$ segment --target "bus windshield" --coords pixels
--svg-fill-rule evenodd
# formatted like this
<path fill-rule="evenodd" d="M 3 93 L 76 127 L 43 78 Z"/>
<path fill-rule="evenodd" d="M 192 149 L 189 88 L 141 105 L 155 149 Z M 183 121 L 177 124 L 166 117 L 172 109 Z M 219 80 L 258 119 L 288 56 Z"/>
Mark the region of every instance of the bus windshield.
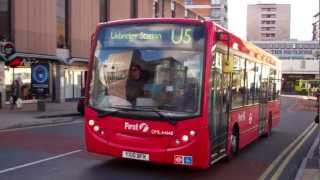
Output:
<path fill-rule="evenodd" d="M 97 45 L 94 54 L 89 102 L 90 106 L 98 110 L 105 111 L 110 111 L 110 109 L 125 109 L 128 113 L 130 110 L 139 111 L 143 111 L 150 108 L 158 113 L 162 113 L 166 117 L 173 117 L 177 115 L 191 116 L 199 114 L 203 73 L 204 53 L 204 28 L 200 26 L 169 24 L 144 24 L 142 25 L 125 25 L 105 27 L 101 30 L 97 37 Z"/>

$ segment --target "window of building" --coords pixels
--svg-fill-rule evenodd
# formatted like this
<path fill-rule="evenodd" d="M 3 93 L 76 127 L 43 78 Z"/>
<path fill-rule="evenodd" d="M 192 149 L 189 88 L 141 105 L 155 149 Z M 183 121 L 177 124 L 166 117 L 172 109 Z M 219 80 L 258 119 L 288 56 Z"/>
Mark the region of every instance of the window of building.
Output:
<path fill-rule="evenodd" d="M 69 26 L 68 21 L 69 17 L 68 16 L 69 1 L 67 0 L 58 0 L 56 1 L 57 5 L 57 44 L 57 48 L 68 48 L 69 46 L 69 42 L 68 33 L 69 35 L 68 26 Z"/>
<path fill-rule="evenodd" d="M 171 1 L 171 17 L 174 17 L 172 18 L 176 17 L 175 11 L 176 9 L 176 2 L 172 0 Z"/>
<path fill-rule="evenodd" d="M 158 0 L 154 0 L 153 5 L 153 7 L 154 17 L 158 18 L 156 17 L 160 17 L 160 8 L 159 1 Z"/>
<path fill-rule="evenodd" d="M 110 19 L 109 16 L 110 18 L 109 13 L 110 1 L 108 0 L 100 0 L 100 4 L 99 6 L 100 10 L 99 15 L 100 22 L 106 22 Z"/>
<path fill-rule="evenodd" d="M 138 4 L 137 0 L 131 0 L 131 18 L 137 18 L 138 17 L 137 12 L 138 14 L 137 10 L 138 6 L 137 2 Z"/>
<path fill-rule="evenodd" d="M 0 30 L 0 41 L 2 40 L 11 41 L 11 26 L 11 11 L 10 13 L 11 5 L 11 1 L 9 0 L 0 0 L 0 23 L 1 21 Z"/>
<path fill-rule="evenodd" d="M 272 12 L 276 11 L 276 8 L 261 8 L 261 11 L 266 11 L 270 12 L 271 11 Z"/>
<path fill-rule="evenodd" d="M 264 31 L 274 31 L 275 29 L 275 27 L 261 27 L 261 30 Z"/>
<path fill-rule="evenodd" d="M 217 18 L 221 16 L 221 11 L 217 10 L 213 10 L 212 12 L 211 10 L 211 15 L 213 18 Z"/>
<path fill-rule="evenodd" d="M 188 5 L 192 5 L 192 0 L 185 0 L 185 4 Z"/>
<path fill-rule="evenodd" d="M 261 14 L 261 17 L 264 18 L 275 18 L 277 16 L 274 14 Z"/>
<path fill-rule="evenodd" d="M 221 4 L 221 0 L 211 0 L 211 4 Z"/>

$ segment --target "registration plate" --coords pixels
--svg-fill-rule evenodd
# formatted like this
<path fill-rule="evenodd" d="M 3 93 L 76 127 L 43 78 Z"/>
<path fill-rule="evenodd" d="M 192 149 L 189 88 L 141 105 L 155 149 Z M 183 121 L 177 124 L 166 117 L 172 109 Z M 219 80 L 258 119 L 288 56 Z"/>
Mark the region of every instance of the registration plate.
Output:
<path fill-rule="evenodd" d="M 149 161 L 149 154 L 141 153 L 126 151 L 122 151 L 122 156 L 123 158 L 134 159 L 138 160 Z"/>

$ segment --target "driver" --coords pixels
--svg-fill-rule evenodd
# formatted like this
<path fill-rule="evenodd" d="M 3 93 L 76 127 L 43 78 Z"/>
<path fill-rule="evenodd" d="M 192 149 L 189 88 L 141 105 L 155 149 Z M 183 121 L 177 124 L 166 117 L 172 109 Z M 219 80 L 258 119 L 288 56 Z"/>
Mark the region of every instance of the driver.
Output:
<path fill-rule="evenodd" d="M 139 65 L 135 64 L 133 65 L 132 65 L 129 71 L 129 76 L 126 87 L 126 96 L 128 101 L 132 103 L 132 105 L 136 105 L 136 98 L 144 95 L 144 93 L 143 89 L 144 83 L 141 76 L 141 68 Z"/>

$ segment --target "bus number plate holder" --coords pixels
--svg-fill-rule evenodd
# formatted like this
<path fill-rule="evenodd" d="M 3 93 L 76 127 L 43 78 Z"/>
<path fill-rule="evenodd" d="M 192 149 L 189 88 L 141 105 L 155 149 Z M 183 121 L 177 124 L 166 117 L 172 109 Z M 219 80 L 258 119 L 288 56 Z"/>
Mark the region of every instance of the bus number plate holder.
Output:
<path fill-rule="evenodd" d="M 149 154 L 141 153 L 126 151 L 122 151 L 122 157 L 125 158 L 138 160 L 149 161 Z"/>

